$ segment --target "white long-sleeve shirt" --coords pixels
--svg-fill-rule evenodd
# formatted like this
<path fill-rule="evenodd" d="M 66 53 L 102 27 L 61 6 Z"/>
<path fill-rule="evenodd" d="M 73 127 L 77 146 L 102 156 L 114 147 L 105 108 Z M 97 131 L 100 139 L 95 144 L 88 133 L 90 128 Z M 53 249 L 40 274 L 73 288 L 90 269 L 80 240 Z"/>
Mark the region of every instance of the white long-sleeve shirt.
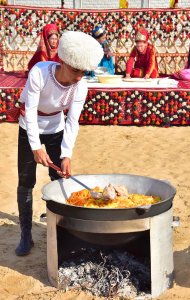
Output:
<path fill-rule="evenodd" d="M 64 129 L 64 133 L 61 148 L 61 158 L 66 157 L 71 157 L 77 134 L 78 134 L 79 126 L 78 122 L 87 94 L 87 83 L 82 80 L 69 86 L 63 86 L 55 79 L 55 70 L 57 63 L 51 62 L 39 62 L 33 67 L 29 73 L 28 79 L 20 97 L 20 102 L 25 103 L 25 116 L 20 116 L 19 121 L 20 126 L 27 131 L 29 142 L 32 150 L 36 150 L 41 148 L 41 143 L 39 138 L 39 134 L 51 134 L 56 133 Z M 37 110 L 47 114 L 58 112 L 58 114 L 50 116 L 38 116 Z M 67 118 L 65 123 L 65 118 L 63 110 L 68 109 Z"/>

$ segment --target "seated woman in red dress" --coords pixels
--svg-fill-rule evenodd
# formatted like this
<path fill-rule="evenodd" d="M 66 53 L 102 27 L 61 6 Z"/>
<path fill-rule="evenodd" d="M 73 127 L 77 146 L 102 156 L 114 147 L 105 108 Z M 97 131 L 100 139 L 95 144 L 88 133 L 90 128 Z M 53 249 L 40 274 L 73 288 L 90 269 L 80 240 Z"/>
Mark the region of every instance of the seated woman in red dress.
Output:
<path fill-rule="evenodd" d="M 156 78 L 159 76 L 158 71 L 158 67 L 156 57 L 156 51 L 154 46 L 148 42 L 149 36 L 149 35 L 146 29 L 142 28 L 140 28 L 137 32 L 135 36 L 135 40 L 136 44 L 133 48 L 130 54 L 130 56 L 127 62 L 126 67 L 126 78 L 131 78 L 129 77 L 138 78 L 146 78 L 144 79 L 152 78 Z"/>
<path fill-rule="evenodd" d="M 58 35 L 57 26 L 53 24 L 48 24 L 43 28 L 43 32 L 42 32 L 40 41 L 37 49 L 35 53 L 31 59 L 28 64 L 28 68 L 29 72 L 30 70 L 37 62 L 44 61 L 53 61 L 58 62 L 60 61 L 57 52 L 58 46 L 58 42 L 59 40 Z"/>

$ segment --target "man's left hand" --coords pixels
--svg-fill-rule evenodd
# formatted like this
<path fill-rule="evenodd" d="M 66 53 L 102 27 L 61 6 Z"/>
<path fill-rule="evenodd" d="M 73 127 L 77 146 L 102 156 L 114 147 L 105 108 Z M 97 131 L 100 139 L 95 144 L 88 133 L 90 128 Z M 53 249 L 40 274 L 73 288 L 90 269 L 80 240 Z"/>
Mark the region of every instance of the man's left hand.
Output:
<path fill-rule="evenodd" d="M 71 174 L 71 159 L 67 157 L 66 157 L 62 159 L 61 166 L 62 173 L 60 172 L 58 172 L 59 175 L 64 178 L 69 178 Z"/>

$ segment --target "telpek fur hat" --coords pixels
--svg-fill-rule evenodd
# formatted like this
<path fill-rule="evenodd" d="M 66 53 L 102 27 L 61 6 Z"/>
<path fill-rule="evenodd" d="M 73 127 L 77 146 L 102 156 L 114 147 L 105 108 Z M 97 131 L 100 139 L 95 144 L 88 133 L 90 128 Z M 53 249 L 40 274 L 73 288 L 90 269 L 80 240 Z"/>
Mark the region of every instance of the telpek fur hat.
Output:
<path fill-rule="evenodd" d="M 81 70 L 86 70 L 90 71 L 96 69 L 104 54 L 103 49 L 99 42 L 97 41 L 91 36 L 82 32 L 74 31 L 65 31 L 62 35 L 59 42 L 58 50 L 58 54 L 59 58 L 67 64 L 74 68 Z"/>

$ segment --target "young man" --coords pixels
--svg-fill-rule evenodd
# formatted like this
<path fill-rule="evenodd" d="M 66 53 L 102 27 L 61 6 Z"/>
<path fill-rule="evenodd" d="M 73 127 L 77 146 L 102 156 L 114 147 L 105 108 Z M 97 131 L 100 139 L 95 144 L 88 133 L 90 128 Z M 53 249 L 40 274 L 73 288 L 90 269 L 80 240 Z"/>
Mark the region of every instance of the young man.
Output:
<path fill-rule="evenodd" d="M 92 70 L 96 69 L 104 54 L 101 45 L 91 36 L 81 32 L 68 31 L 63 33 L 58 46 L 58 55 L 60 59 L 60 63 L 52 62 L 39 62 L 30 71 L 26 85 L 21 95 L 20 100 L 22 107 L 25 106 L 24 113 L 22 108 L 19 121 L 18 156 L 18 170 L 19 180 L 17 192 L 17 198 L 21 231 L 21 240 L 15 252 L 19 256 L 27 255 L 34 245 L 31 232 L 32 226 L 32 191 L 36 181 L 36 166 L 39 163 L 47 167 L 52 162 L 61 167 L 62 174 L 58 174 L 53 169 L 49 168 L 49 175 L 52 181 L 59 178 L 59 175 L 66 178 L 70 176 L 71 172 L 71 155 L 79 128 L 78 121 L 87 93 L 87 86 L 85 81 L 81 80 L 85 70 Z M 66 121 L 63 111 L 68 110 Z M 45 145 L 46 151 L 42 149 L 42 144 Z"/>
<path fill-rule="evenodd" d="M 149 36 L 148 32 L 145 28 L 140 28 L 137 32 L 135 38 L 136 45 L 134 47 L 131 52 L 128 60 L 126 66 L 126 78 L 134 77 L 147 79 L 150 78 L 157 78 L 158 76 L 158 67 L 156 57 L 156 51 L 154 46 L 148 42 Z"/>

